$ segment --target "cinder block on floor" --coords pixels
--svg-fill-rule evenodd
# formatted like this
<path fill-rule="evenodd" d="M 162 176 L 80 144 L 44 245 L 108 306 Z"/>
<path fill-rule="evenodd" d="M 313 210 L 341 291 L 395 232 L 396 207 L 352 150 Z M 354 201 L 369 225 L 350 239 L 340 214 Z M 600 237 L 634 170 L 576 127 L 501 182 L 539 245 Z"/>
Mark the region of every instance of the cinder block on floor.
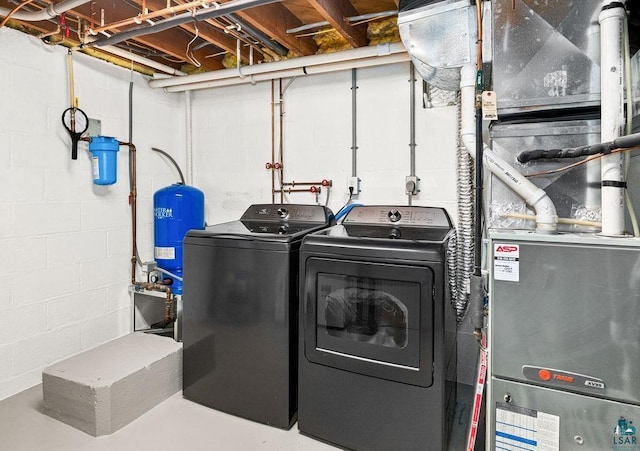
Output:
<path fill-rule="evenodd" d="M 94 436 L 109 435 L 182 389 L 182 345 L 170 338 L 144 333 L 132 333 L 47 367 L 43 372 L 43 389 L 44 411 L 49 415 Z"/>

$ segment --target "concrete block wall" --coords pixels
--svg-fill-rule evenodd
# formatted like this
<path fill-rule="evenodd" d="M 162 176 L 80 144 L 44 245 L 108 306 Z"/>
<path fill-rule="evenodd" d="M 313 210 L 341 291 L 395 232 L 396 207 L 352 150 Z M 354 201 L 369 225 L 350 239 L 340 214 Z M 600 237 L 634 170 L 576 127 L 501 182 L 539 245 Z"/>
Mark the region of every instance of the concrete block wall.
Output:
<path fill-rule="evenodd" d="M 255 84 L 194 92 L 193 99 L 195 185 L 205 191 L 207 223 L 216 223 L 237 219 L 251 203 L 271 203 L 271 172 L 265 169 L 265 163 L 271 160 L 271 83 L 265 82 Z M 346 71 L 284 80 L 284 166 L 285 181 L 318 181 L 331 178 L 333 185 L 329 200 L 329 207 L 336 213 L 348 200 L 347 182 L 351 174 L 352 116 L 352 72 Z M 391 204 L 406 205 L 405 178 L 410 172 L 410 102 L 409 63 L 357 70 L 357 174 L 361 181 L 362 193 L 353 200 L 367 204 Z M 420 179 L 421 192 L 413 198 L 413 205 L 443 206 L 456 222 L 456 106 L 448 106 L 426 109 L 422 107 L 420 80 L 416 84 L 416 174 Z M 479 348 L 466 321 L 459 334 L 458 381 L 473 385 Z M 286 202 L 313 203 L 317 200 L 311 193 L 293 193 L 285 196 Z M 323 205 L 327 195 L 324 191 L 318 198 Z M 277 156 L 279 143 L 276 135 L 275 146 Z M 280 111 L 275 109 L 276 120 Z"/>
<path fill-rule="evenodd" d="M 251 203 L 271 202 L 271 172 L 265 169 L 265 163 L 271 160 L 271 82 L 262 82 L 255 85 L 245 85 L 193 92 L 194 184 L 206 192 L 206 222 L 214 223 L 237 219 Z M 329 207 L 336 213 L 348 199 L 347 181 L 351 174 L 351 89 L 352 77 L 351 70 L 284 80 L 284 166 L 285 181 L 318 181 L 330 178 L 333 182 L 329 200 Z M 410 172 L 409 146 L 410 138 L 410 100 L 409 63 L 357 70 L 357 173 L 361 181 L 362 192 L 354 201 L 370 204 L 406 204 L 405 178 Z M 444 206 L 455 221 L 456 213 L 456 183 L 455 178 L 456 122 L 455 106 L 422 109 L 420 80 L 416 84 L 416 172 L 420 180 L 421 193 L 413 198 L 414 205 Z M 316 197 L 309 193 L 293 193 L 285 196 L 287 203 L 315 203 Z M 326 194 L 324 190 L 319 197 L 320 203 L 325 204 Z M 275 145 L 278 154 L 279 143 L 277 135 Z M 276 121 L 280 111 L 276 108 Z"/>
<path fill-rule="evenodd" d="M 69 104 L 67 69 L 67 50 L 61 46 L 49 47 L 35 38 L 4 27 L 0 31 L 0 187 L 0 315 L 4 318 L 0 333 L 0 400 L 40 382 L 42 369 L 49 364 L 127 333 L 131 330 L 130 298 L 127 290 L 130 277 L 131 219 L 128 201 L 129 190 L 127 165 L 128 148 L 121 148 L 118 157 L 118 183 L 108 187 L 93 186 L 90 160 L 86 143 L 80 143 L 77 161 L 70 160 L 70 139 L 59 119 Z M 130 80 L 134 83 L 134 117 L 133 140 L 138 150 L 139 246 L 142 260 L 152 260 L 152 195 L 155 190 L 178 180 L 176 173 L 160 156 L 150 150 L 153 145 L 167 151 L 184 164 L 184 96 L 148 89 L 145 76 L 77 53 L 74 57 L 75 93 L 81 107 L 90 118 L 101 120 L 102 134 L 128 141 L 128 101 Z"/>

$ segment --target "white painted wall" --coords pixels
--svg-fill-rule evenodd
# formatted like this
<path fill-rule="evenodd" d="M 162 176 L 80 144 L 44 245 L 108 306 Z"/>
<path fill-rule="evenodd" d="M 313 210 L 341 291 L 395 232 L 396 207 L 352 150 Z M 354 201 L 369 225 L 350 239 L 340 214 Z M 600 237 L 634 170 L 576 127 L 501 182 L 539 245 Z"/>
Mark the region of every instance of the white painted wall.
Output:
<path fill-rule="evenodd" d="M 69 105 L 66 48 L 50 47 L 33 38 L 5 27 L 0 30 L 0 208 L 0 315 L 3 319 L 0 329 L 0 400 L 40 382 L 42 369 L 50 363 L 115 338 L 131 330 L 130 298 L 127 292 L 130 276 L 130 212 L 128 203 L 127 148 L 121 148 L 118 158 L 118 182 L 111 187 L 93 186 L 87 144 L 80 144 L 78 161 L 70 160 L 70 140 L 61 123 L 61 114 Z M 92 118 L 102 120 L 102 134 L 128 141 L 128 82 L 134 81 L 134 142 L 138 148 L 139 242 L 141 258 L 152 260 L 152 192 L 177 180 L 175 173 L 150 147 L 158 147 L 173 154 L 179 162 L 184 162 L 184 103 L 182 95 L 170 95 L 148 88 L 145 77 L 78 53 L 74 58 L 75 88 L 80 107 Z"/>
<path fill-rule="evenodd" d="M 271 158 L 271 83 L 263 82 L 255 85 L 245 85 L 193 92 L 194 146 L 194 184 L 206 193 L 207 222 L 211 224 L 237 219 L 251 203 L 271 203 L 271 172 L 264 167 Z M 336 73 L 296 78 L 284 93 L 284 155 L 285 181 L 317 181 L 328 179 L 333 181 L 329 205 L 336 213 L 348 199 L 347 182 L 351 174 L 351 70 Z M 354 201 L 370 204 L 391 204 L 406 205 L 407 197 L 404 190 L 405 176 L 409 175 L 410 102 L 409 63 L 357 70 L 358 175 L 362 180 L 362 192 Z M 416 138 L 417 144 L 416 173 L 421 179 L 421 193 L 413 198 L 414 205 L 443 206 L 454 219 L 456 215 L 455 172 L 456 122 L 454 106 L 422 109 L 420 80 L 416 85 Z M 315 203 L 315 196 L 308 193 L 293 193 L 285 197 L 291 203 Z M 318 200 L 324 204 L 326 198 L 324 191 Z M 282 84 L 286 86 L 291 80 L 285 79 Z"/>
<path fill-rule="evenodd" d="M 0 313 L 4 319 L 0 332 L 0 400 L 40 382 L 42 369 L 49 364 L 131 331 L 130 299 L 128 294 L 130 247 L 130 212 L 128 204 L 127 148 L 119 150 L 118 183 L 109 187 L 93 186 L 87 144 L 80 144 L 79 160 L 70 160 L 70 140 L 59 119 L 69 105 L 66 48 L 46 46 L 34 38 L 4 27 L 0 32 L 0 208 L 3 212 L 0 227 Z M 193 93 L 194 183 L 205 192 L 208 224 L 237 219 L 250 204 L 271 201 L 271 173 L 263 167 L 271 158 L 271 86 L 269 82 Z M 78 54 L 74 56 L 75 87 L 80 107 L 92 118 L 102 120 L 102 134 L 128 140 L 128 82 L 134 81 L 134 142 L 138 150 L 139 244 L 142 260 L 152 260 L 152 193 L 178 179 L 176 173 L 164 159 L 149 149 L 153 146 L 169 152 L 184 166 L 184 96 L 148 89 L 145 76 Z M 312 181 L 330 178 L 334 182 L 329 205 L 336 212 L 348 199 L 347 180 L 351 173 L 351 71 L 295 79 L 285 92 L 284 141 L 285 180 Z M 400 65 L 358 70 L 358 174 L 362 181 L 362 194 L 353 200 L 369 204 L 405 204 L 404 178 L 409 172 L 409 65 Z M 417 98 L 417 175 L 422 179 L 420 195 L 414 198 L 414 204 L 443 206 L 455 218 L 455 111 L 453 107 L 423 109 Z M 287 202 L 313 203 L 316 199 L 309 193 L 287 195 Z"/>

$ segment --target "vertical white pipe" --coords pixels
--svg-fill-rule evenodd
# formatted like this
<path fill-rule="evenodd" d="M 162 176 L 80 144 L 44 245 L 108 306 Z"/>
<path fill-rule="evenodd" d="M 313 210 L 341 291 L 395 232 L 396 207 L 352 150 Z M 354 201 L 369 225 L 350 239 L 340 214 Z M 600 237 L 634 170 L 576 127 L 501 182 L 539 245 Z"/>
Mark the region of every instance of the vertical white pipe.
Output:
<path fill-rule="evenodd" d="M 492 150 L 485 146 L 483 152 L 484 156 L 483 161 L 484 166 L 524 200 L 524 201 L 536 211 L 536 227 L 538 231 L 554 233 L 557 229 L 557 213 L 553 203 L 544 191 L 528 180 L 514 168 L 496 154 Z M 475 159 L 476 155 L 475 148 L 476 143 L 475 128 L 475 86 L 476 68 L 475 64 L 468 64 L 462 67 L 461 74 L 461 138 L 470 155 Z"/>
<path fill-rule="evenodd" d="M 598 211 L 601 207 L 601 192 L 600 188 L 601 182 L 601 159 L 597 158 L 589 161 L 585 164 L 586 170 L 586 181 L 585 206 L 588 211 Z M 594 13 L 587 31 L 586 55 L 594 61 L 598 61 L 600 53 L 600 28 L 598 22 L 599 11 Z M 600 91 L 600 75 L 599 71 L 594 70 L 590 72 L 589 87 L 589 92 L 596 92 Z"/>
<path fill-rule="evenodd" d="M 193 159 L 192 136 L 192 115 L 191 92 L 186 90 L 185 95 L 185 141 L 186 163 L 186 183 L 189 185 L 193 185 Z"/>
<path fill-rule="evenodd" d="M 606 2 L 599 17 L 601 40 L 601 142 L 612 141 L 623 134 L 624 118 L 624 102 L 623 23 L 625 15 L 625 10 L 623 6 L 604 9 L 611 4 L 620 2 Z M 625 213 L 624 204 L 624 156 L 621 152 L 603 157 L 601 165 L 602 193 L 602 234 L 608 236 L 619 236 L 624 234 L 625 224 L 624 217 Z"/>

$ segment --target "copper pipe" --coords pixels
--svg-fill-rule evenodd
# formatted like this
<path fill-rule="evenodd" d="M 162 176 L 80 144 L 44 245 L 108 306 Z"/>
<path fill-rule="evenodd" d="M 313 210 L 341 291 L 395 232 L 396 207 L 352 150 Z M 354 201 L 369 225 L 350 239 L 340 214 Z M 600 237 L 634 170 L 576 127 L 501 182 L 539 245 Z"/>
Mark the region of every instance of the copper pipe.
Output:
<path fill-rule="evenodd" d="M 131 143 L 118 142 L 120 145 L 129 147 L 129 156 L 131 164 L 130 178 L 131 178 L 129 201 L 131 206 L 132 220 L 132 244 L 131 267 L 131 283 L 137 288 L 156 291 L 163 291 L 166 295 L 165 301 L 166 305 L 165 312 L 165 321 L 171 322 L 172 291 L 170 286 L 154 283 L 136 281 L 136 268 L 138 251 L 137 248 L 137 168 L 136 147 Z"/>
<path fill-rule="evenodd" d="M 294 181 L 290 182 L 283 182 L 283 186 L 294 186 L 292 187 L 299 186 L 305 186 L 316 185 L 323 185 L 323 183 L 321 182 L 303 182 Z"/>
<path fill-rule="evenodd" d="M 284 181 L 283 156 L 283 117 L 284 113 L 283 102 L 283 98 L 282 77 L 279 80 L 279 109 L 280 113 L 279 122 L 279 156 L 280 170 L 279 174 L 280 178 L 280 203 L 284 203 L 284 193 L 282 189 Z"/>
<path fill-rule="evenodd" d="M 482 20 L 483 22 L 482 0 L 477 0 L 476 2 L 477 28 L 478 28 L 477 35 L 477 61 L 476 63 L 478 71 L 482 69 L 483 59 L 482 51 L 483 41 L 483 27 Z"/>
<path fill-rule="evenodd" d="M 134 24 L 138 25 L 142 22 L 158 17 L 166 15 L 171 15 L 191 9 L 197 8 L 199 6 L 204 6 L 216 2 L 213 0 L 198 0 L 175 6 L 169 7 L 149 13 L 143 14 L 142 13 L 137 16 L 111 23 L 111 24 L 99 27 L 94 29 L 90 28 L 88 32 L 95 35 L 101 32 L 110 30 L 124 26 Z"/>
<path fill-rule="evenodd" d="M 274 190 L 274 192 L 278 192 L 282 194 L 287 193 L 287 194 L 297 192 L 304 192 L 316 194 L 320 194 L 321 190 L 321 187 L 317 187 L 313 186 L 310 188 L 302 188 L 298 189 L 292 188 L 285 188 Z"/>

